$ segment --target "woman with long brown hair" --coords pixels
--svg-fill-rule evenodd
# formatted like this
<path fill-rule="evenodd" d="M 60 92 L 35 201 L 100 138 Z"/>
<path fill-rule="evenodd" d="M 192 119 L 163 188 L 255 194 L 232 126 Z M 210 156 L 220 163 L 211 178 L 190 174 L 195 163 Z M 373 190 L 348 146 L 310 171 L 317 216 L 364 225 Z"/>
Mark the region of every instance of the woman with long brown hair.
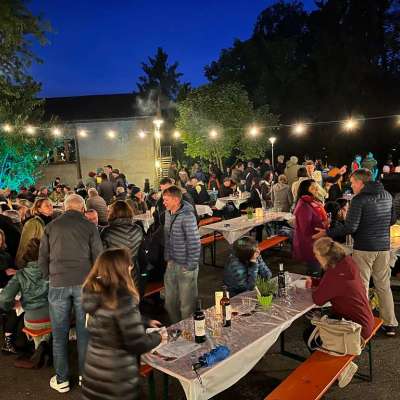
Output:
<path fill-rule="evenodd" d="M 130 252 L 125 249 L 110 249 L 103 252 L 97 259 L 83 286 L 83 308 L 89 314 L 87 326 L 90 336 L 86 357 L 82 386 L 83 399 L 102 399 L 106 393 L 108 399 L 139 399 L 139 393 L 138 356 L 149 351 L 158 345 L 165 337 L 158 333 L 146 334 L 138 306 L 139 296 L 130 274 L 132 267 Z M 152 320 L 146 325 L 154 327 L 161 326 L 158 321 Z"/>

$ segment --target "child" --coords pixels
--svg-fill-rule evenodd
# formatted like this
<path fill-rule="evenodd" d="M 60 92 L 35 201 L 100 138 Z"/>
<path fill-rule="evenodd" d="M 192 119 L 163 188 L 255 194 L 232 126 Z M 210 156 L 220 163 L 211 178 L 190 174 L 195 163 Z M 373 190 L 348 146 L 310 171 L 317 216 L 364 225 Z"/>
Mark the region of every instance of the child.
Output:
<path fill-rule="evenodd" d="M 138 399 L 140 395 L 139 390 L 138 356 L 149 351 L 158 345 L 161 341 L 166 339 L 165 335 L 157 332 L 146 334 L 138 306 L 139 296 L 130 274 L 132 267 L 132 259 L 127 249 L 110 249 L 103 252 L 98 258 L 83 286 L 83 308 L 89 315 L 87 326 L 90 334 L 90 339 L 86 355 L 82 389 L 84 399 L 96 399 L 103 398 L 105 392 L 108 400 Z M 160 326 L 160 322 L 152 320 L 148 325 L 154 327 Z"/>
<path fill-rule="evenodd" d="M 259 276 L 267 279 L 271 278 L 272 274 L 260 255 L 260 252 L 257 246 L 257 242 L 251 237 L 243 237 L 235 242 L 233 246 L 233 253 L 229 258 L 224 270 L 224 283 L 228 288 L 231 297 L 243 292 L 252 290 L 255 288 L 256 278 Z"/>

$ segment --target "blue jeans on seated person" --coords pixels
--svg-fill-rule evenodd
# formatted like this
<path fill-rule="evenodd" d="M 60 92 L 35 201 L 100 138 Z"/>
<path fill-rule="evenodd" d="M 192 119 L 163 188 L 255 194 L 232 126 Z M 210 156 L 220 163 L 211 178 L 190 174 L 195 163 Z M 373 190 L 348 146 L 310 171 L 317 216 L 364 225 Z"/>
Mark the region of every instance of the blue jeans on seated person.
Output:
<path fill-rule="evenodd" d="M 72 308 L 74 308 L 76 327 L 77 340 L 79 364 L 79 375 L 82 375 L 85 360 L 85 356 L 88 342 L 88 333 L 85 326 L 86 316 L 82 308 L 81 297 L 81 286 L 72 286 L 70 287 L 50 287 L 48 297 L 53 340 L 53 351 L 54 365 L 58 383 L 64 382 L 69 380 L 68 349 L 69 334 Z"/>

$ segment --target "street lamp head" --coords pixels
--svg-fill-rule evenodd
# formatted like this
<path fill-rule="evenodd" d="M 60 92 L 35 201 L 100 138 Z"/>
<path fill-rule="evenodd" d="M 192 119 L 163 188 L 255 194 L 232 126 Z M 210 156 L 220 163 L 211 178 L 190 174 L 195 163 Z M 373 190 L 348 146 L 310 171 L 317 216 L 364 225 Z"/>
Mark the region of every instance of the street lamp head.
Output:
<path fill-rule="evenodd" d="M 255 126 L 251 127 L 249 132 L 252 137 L 256 137 L 259 133 L 259 128 Z"/>
<path fill-rule="evenodd" d="M 32 135 L 35 134 L 36 129 L 34 129 L 36 128 L 30 125 L 27 125 L 25 128 L 25 132 Z"/>
<path fill-rule="evenodd" d="M 165 122 L 160 118 L 157 118 L 153 120 L 153 122 L 156 128 L 159 129 L 160 129 L 161 125 Z"/>
<path fill-rule="evenodd" d="M 274 146 L 274 144 L 276 141 L 276 137 L 270 137 L 269 140 L 272 146 L 273 144 Z"/>
<path fill-rule="evenodd" d="M 112 130 L 110 130 L 107 132 L 107 136 L 111 139 L 114 139 L 116 136 L 116 132 Z"/>
<path fill-rule="evenodd" d="M 218 134 L 218 132 L 214 129 L 212 129 L 209 133 L 210 138 L 214 139 L 217 138 Z"/>
<path fill-rule="evenodd" d="M 61 130 L 58 128 L 56 127 L 52 129 L 52 134 L 55 136 L 60 136 L 61 134 Z"/>

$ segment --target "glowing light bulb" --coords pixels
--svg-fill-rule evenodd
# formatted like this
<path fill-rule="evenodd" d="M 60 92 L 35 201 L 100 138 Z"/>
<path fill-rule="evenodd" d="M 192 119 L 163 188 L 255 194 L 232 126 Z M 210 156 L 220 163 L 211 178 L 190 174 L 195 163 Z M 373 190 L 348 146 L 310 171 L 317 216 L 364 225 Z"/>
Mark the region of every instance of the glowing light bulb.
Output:
<path fill-rule="evenodd" d="M 293 130 L 294 133 L 300 135 L 304 133 L 305 133 L 306 129 L 307 129 L 305 124 L 301 123 L 298 123 L 294 125 Z"/>
<path fill-rule="evenodd" d="M 3 129 L 5 132 L 9 132 L 8 133 L 13 131 L 13 127 L 10 124 L 6 123 L 3 125 Z"/>
<path fill-rule="evenodd" d="M 214 139 L 218 136 L 218 132 L 214 129 L 212 130 L 211 130 L 209 134 L 210 138 Z"/>
<path fill-rule="evenodd" d="M 83 138 L 88 136 L 87 131 L 83 129 L 82 129 L 78 131 L 78 135 Z"/>
<path fill-rule="evenodd" d="M 27 125 L 25 128 L 25 132 L 32 135 L 35 134 L 36 130 L 36 128 L 30 125 Z"/>
<path fill-rule="evenodd" d="M 271 137 L 268 139 L 272 145 L 276 142 L 276 137 Z"/>
<path fill-rule="evenodd" d="M 344 122 L 343 125 L 344 130 L 349 131 L 351 131 L 357 128 L 358 126 L 358 122 L 355 120 L 351 118 L 350 118 Z"/>
<path fill-rule="evenodd" d="M 142 130 L 138 132 L 138 136 L 143 139 L 144 138 L 146 137 L 146 133 Z"/>
<path fill-rule="evenodd" d="M 254 137 L 258 135 L 259 133 L 259 128 L 255 126 L 253 126 L 252 128 L 251 126 L 250 132 L 249 130 L 250 135 Z"/>
<path fill-rule="evenodd" d="M 116 136 L 116 132 L 112 130 L 110 130 L 107 132 L 107 136 L 111 139 L 114 139 Z"/>
<path fill-rule="evenodd" d="M 60 136 L 61 134 L 61 130 L 58 128 L 56 127 L 52 129 L 52 134 L 55 136 Z"/>
<path fill-rule="evenodd" d="M 181 136 L 180 132 L 178 131 L 174 131 L 173 136 L 175 139 L 179 139 Z"/>

